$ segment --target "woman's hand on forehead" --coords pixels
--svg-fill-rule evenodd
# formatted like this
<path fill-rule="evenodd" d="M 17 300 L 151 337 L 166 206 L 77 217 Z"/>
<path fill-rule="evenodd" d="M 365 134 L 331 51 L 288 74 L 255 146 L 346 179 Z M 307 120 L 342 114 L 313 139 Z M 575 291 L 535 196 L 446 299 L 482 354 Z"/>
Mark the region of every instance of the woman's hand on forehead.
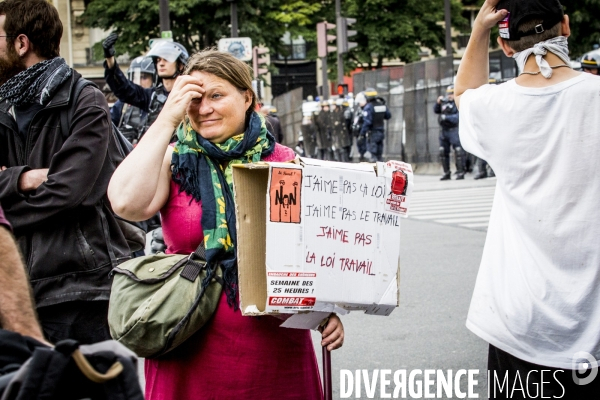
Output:
<path fill-rule="evenodd" d="M 173 87 L 161 112 L 161 116 L 168 119 L 174 126 L 177 126 L 182 120 L 191 101 L 195 99 L 200 99 L 205 92 L 202 81 L 195 77 L 188 75 L 182 75 L 177 78 Z"/>

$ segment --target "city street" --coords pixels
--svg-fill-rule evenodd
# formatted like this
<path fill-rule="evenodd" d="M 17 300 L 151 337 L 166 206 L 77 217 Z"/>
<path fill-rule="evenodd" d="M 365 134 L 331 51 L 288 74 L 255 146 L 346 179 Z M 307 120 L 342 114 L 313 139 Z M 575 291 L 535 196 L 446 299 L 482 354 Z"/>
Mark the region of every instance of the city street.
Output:
<path fill-rule="evenodd" d="M 412 370 L 441 370 L 446 374 L 460 370 L 479 370 L 475 392 L 481 398 L 487 398 L 486 366 L 488 345 L 465 328 L 465 321 L 486 235 L 487 220 L 491 207 L 496 178 L 474 181 L 470 173 L 463 181 L 439 181 L 439 176 L 416 175 L 410 217 L 402 220 L 400 306 L 388 317 L 373 316 L 355 312 L 342 317 L 345 328 L 345 343 L 342 349 L 332 352 L 333 399 L 340 399 L 340 370 L 367 370 L 370 378 L 375 370 L 391 370 L 389 394 L 393 392 L 394 386 L 392 377 L 395 370 L 406 370 L 407 378 Z M 312 332 L 317 358 L 322 372 L 321 360 L 320 333 Z M 360 398 L 379 398 L 379 387 L 374 397 L 367 397 L 363 383 Z M 143 362 L 139 362 L 139 373 L 143 384 Z M 464 377 L 460 389 L 466 393 L 467 387 Z M 349 398 L 357 398 L 355 393 Z"/>
<path fill-rule="evenodd" d="M 388 393 L 392 393 L 394 386 L 392 379 L 394 371 L 404 369 L 409 375 L 412 370 L 432 369 L 455 372 L 460 369 L 478 369 L 476 392 L 482 398 L 487 398 L 486 368 L 487 344 L 465 328 L 465 321 L 484 243 L 486 221 L 474 220 L 472 206 L 480 214 L 489 214 L 496 178 L 474 181 L 469 174 L 464 181 L 439 181 L 439 176 L 417 175 L 415 179 L 415 191 L 412 205 L 415 216 L 402 221 L 400 305 L 389 317 L 370 316 L 355 312 L 343 317 L 346 335 L 344 347 L 332 354 L 332 374 L 334 398 L 340 398 L 340 369 L 348 369 L 354 374 L 357 369 L 367 370 L 371 378 L 375 369 L 389 369 L 393 373 L 387 378 L 392 380 Z M 320 362 L 319 334 L 313 333 L 317 356 Z M 465 379 L 460 389 L 466 393 L 467 385 Z M 367 398 L 363 383 L 361 398 Z M 479 224 L 483 226 L 464 227 L 464 224 Z M 375 397 L 380 399 L 378 387 Z M 476 217 L 486 220 L 486 215 Z M 357 398 L 355 393 L 349 398 Z"/>

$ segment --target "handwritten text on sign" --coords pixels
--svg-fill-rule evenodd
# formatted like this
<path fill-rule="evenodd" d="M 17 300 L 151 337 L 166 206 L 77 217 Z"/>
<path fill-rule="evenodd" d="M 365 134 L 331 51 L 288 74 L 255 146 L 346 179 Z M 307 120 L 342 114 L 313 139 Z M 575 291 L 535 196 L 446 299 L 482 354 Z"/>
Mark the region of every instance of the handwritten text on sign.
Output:
<path fill-rule="evenodd" d="M 398 213 L 386 211 L 384 205 L 391 188 L 386 188 L 386 180 L 376 178 L 373 173 L 316 168 L 304 168 L 302 186 L 303 200 L 302 215 L 304 222 L 305 248 L 305 267 L 312 266 L 315 270 L 326 269 L 365 276 L 375 276 L 378 272 L 378 260 L 377 255 L 380 244 L 380 231 L 399 229 L 400 217 Z"/>

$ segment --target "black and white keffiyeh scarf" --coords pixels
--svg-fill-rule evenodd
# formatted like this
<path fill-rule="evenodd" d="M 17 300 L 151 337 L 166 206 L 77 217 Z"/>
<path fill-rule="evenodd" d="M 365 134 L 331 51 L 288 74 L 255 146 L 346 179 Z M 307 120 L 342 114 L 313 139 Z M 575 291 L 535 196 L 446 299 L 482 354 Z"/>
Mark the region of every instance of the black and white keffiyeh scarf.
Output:
<path fill-rule="evenodd" d="M 57 57 L 52 59 L 46 60 L 35 64 L 6 81 L 0 88 L 0 98 L 5 99 L 14 106 L 18 107 L 29 104 L 38 104 L 45 106 L 53 96 L 57 88 L 69 78 L 73 74 L 73 70 L 68 66 L 63 58 Z"/>

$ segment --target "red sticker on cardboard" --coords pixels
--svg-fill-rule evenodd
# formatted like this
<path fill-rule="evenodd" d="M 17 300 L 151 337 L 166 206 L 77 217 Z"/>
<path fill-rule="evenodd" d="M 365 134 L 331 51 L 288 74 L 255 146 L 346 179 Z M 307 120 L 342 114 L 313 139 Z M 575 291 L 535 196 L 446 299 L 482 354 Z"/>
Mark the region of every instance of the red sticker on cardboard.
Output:
<path fill-rule="evenodd" d="M 314 306 L 316 301 L 316 297 L 269 297 L 269 306 L 291 306 L 310 307 Z"/>
<path fill-rule="evenodd" d="M 269 192 L 270 204 L 270 222 L 295 223 L 300 223 L 301 219 L 301 201 L 302 173 L 302 169 L 280 168 L 273 168 L 271 172 L 271 179 Z"/>

